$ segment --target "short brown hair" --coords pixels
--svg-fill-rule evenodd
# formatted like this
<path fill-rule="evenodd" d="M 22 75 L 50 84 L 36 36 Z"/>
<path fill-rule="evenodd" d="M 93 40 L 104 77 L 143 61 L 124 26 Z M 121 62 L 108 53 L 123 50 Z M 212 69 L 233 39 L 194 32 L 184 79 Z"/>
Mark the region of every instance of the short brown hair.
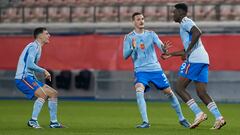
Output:
<path fill-rule="evenodd" d="M 44 33 L 42 32 L 48 30 L 44 27 L 37 27 L 39 28 L 35 28 L 34 31 L 33 35 L 35 39 L 36 39 L 39 34 Z"/>
<path fill-rule="evenodd" d="M 136 12 L 132 14 L 132 20 L 134 20 L 135 16 L 139 15 L 143 15 L 143 14 L 139 12 Z"/>

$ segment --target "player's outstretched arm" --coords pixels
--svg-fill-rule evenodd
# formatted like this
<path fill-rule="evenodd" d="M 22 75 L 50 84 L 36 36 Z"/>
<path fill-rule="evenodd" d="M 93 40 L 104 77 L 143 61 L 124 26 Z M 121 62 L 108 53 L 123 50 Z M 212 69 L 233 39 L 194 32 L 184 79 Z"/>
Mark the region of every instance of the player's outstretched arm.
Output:
<path fill-rule="evenodd" d="M 165 53 L 161 55 L 161 58 L 164 59 L 164 60 L 169 58 L 173 56 L 181 56 L 183 60 L 183 57 L 185 53 L 185 51 L 183 50 L 180 51 L 170 52 Z"/>
<path fill-rule="evenodd" d="M 164 54 L 168 53 L 168 49 L 172 47 L 172 43 L 173 42 L 167 41 L 162 44 L 162 48 L 163 54 Z"/>
<path fill-rule="evenodd" d="M 171 48 L 172 44 L 171 46 L 172 43 L 169 41 L 164 42 L 164 43 L 159 39 L 158 35 L 154 32 L 152 32 L 153 40 L 154 44 L 156 44 L 159 49 L 160 49 L 163 54 L 164 54 L 168 53 L 168 49 Z"/>

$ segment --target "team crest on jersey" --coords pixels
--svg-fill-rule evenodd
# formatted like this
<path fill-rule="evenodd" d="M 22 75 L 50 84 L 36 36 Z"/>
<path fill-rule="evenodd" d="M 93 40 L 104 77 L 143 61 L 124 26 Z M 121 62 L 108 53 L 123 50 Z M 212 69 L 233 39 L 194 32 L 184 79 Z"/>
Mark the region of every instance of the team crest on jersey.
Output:
<path fill-rule="evenodd" d="M 142 50 L 145 49 L 145 45 L 142 43 L 141 42 L 140 47 Z"/>

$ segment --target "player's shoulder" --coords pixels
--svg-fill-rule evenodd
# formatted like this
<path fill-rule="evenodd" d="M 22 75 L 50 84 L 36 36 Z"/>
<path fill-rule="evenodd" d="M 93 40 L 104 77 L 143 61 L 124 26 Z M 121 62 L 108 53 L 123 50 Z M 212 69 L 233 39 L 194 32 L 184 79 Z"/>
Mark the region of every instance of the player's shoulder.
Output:
<path fill-rule="evenodd" d="M 136 32 L 132 31 L 127 34 L 125 35 L 129 37 L 136 35 L 135 34 L 135 33 Z"/>
<path fill-rule="evenodd" d="M 181 22 L 181 24 L 183 24 L 194 23 L 193 20 L 187 17 L 184 17 Z"/>
<path fill-rule="evenodd" d="M 144 33 L 149 35 L 156 34 L 154 31 L 150 30 L 144 30 Z"/>
<path fill-rule="evenodd" d="M 36 49 L 38 49 L 39 46 L 38 45 L 35 41 L 31 42 L 27 45 L 27 48 Z"/>
<path fill-rule="evenodd" d="M 133 31 L 125 35 L 124 40 L 125 40 L 134 36 L 135 34 Z"/>

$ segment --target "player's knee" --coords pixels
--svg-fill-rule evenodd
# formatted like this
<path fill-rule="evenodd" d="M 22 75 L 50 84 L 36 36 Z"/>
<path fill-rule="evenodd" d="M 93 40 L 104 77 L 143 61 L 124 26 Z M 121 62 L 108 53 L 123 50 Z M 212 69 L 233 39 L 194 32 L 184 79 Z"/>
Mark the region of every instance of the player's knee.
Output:
<path fill-rule="evenodd" d="M 164 95 L 168 96 L 166 97 L 173 96 L 174 93 L 173 92 L 170 87 L 168 88 L 163 90 Z"/>
<path fill-rule="evenodd" d="M 54 95 L 58 95 L 58 94 L 57 90 L 53 89 L 51 89 L 51 91 Z"/>
<path fill-rule="evenodd" d="M 39 89 L 34 92 L 36 93 L 34 93 L 37 98 L 40 98 L 45 100 L 46 98 L 47 100 L 47 96 L 44 92 L 43 93 L 41 89 Z"/>
<path fill-rule="evenodd" d="M 55 97 L 58 97 L 58 91 L 55 90 L 54 93 Z"/>
<path fill-rule="evenodd" d="M 135 86 L 136 92 L 144 92 L 145 88 L 143 84 L 139 83 L 138 82 Z"/>
<path fill-rule="evenodd" d="M 44 103 L 46 99 L 44 98 L 38 97 L 37 100 L 43 103 Z"/>
<path fill-rule="evenodd" d="M 141 83 L 136 83 L 135 86 L 135 88 L 142 87 L 143 87 L 145 86 Z"/>
<path fill-rule="evenodd" d="M 50 98 L 54 98 L 58 96 L 58 92 L 54 89 L 49 86 L 45 85 L 44 88 L 44 90 L 46 93 Z"/>
<path fill-rule="evenodd" d="M 47 99 L 47 95 L 44 94 L 38 97 L 39 98 L 46 100 Z"/>
<path fill-rule="evenodd" d="M 56 90 L 52 89 L 51 92 L 50 97 L 56 98 L 57 96 L 58 98 L 58 92 Z"/>

